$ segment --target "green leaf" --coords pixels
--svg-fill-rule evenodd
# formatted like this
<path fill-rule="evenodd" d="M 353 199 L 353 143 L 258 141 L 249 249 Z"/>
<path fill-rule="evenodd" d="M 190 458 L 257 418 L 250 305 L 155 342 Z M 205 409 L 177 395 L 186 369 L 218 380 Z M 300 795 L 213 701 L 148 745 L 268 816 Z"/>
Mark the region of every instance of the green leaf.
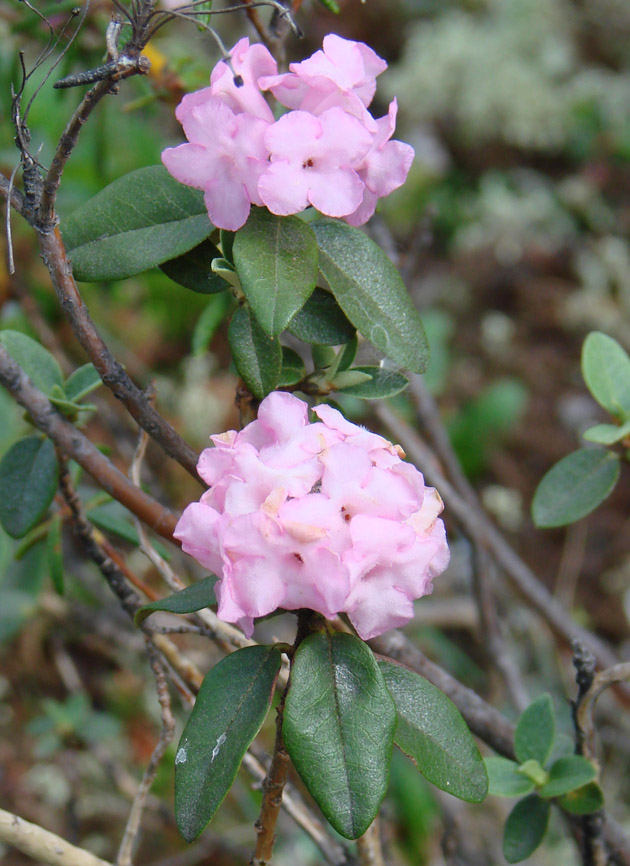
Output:
<path fill-rule="evenodd" d="M 589 334 L 584 343 L 582 353 L 582 371 L 584 379 L 591 393 L 600 405 L 614 416 L 626 419 L 630 417 L 630 358 L 616 340 L 600 332 L 595 331 Z"/>
<path fill-rule="evenodd" d="M 46 553 L 48 564 L 48 568 L 52 583 L 57 593 L 62 596 L 64 593 L 64 574 L 63 561 L 62 538 L 62 525 L 60 516 L 56 515 L 50 523 L 50 527 L 46 542 Z"/>
<path fill-rule="evenodd" d="M 323 219 L 312 223 L 319 247 L 319 266 L 341 308 L 362 334 L 387 356 L 403 367 L 418 373 L 423 373 L 428 364 L 429 350 L 421 320 L 407 292 L 401 277 L 389 258 L 365 233 L 342 222 Z"/>
<path fill-rule="evenodd" d="M 191 340 L 191 350 L 194 355 L 199 355 L 207 350 L 213 337 L 226 315 L 232 304 L 233 300 L 230 294 L 224 293 L 211 298 L 196 323 Z"/>
<path fill-rule="evenodd" d="M 303 306 L 315 287 L 318 274 L 318 257 L 317 244 L 311 228 L 295 216 L 280 217 L 272 214 L 265 208 L 253 208 L 247 223 L 236 234 L 233 246 L 234 261 L 243 291 L 259 324 L 268 336 L 275 336 L 282 332 L 292 318 Z"/>
<path fill-rule="evenodd" d="M 139 626 L 153 613 L 157 611 L 164 611 L 179 614 L 191 613 L 208 607 L 217 603 L 214 591 L 214 587 L 218 579 L 214 574 L 190 585 L 183 589 L 165 598 L 143 605 L 136 613 L 134 617 L 134 623 Z"/>
<path fill-rule="evenodd" d="M 189 251 L 182 255 L 162 263 L 159 267 L 169 278 L 179 285 L 201 294 L 212 294 L 221 292 L 229 288 L 229 283 L 212 271 L 212 262 L 221 255 L 218 249 L 210 240 L 206 239 Z"/>
<path fill-rule="evenodd" d="M 0 343 L 11 357 L 23 370 L 38 389 L 49 395 L 55 385 L 62 388 L 63 378 L 61 369 L 55 358 L 39 343 L 23 333 L 7 329 L 0 331 Z"/>
<path fill-rule="evenodd" d="M 370 374 L 365 372 L 365 368 L 355 368 L 343 371 L 335 375 L 330 381 L 331 386 L 336 390 L 347 392 L 350 390 L 358 388 L 370 382 L 371 378 Z"/>
<path fill-rule="evenodd" d="M 76 403 L 92 392 L 102 384 L 102 380 L 93 364 L 89 363 L 80 367 L 71 374 L 64 384 L 63 388 L 68 401 Z"/>
<path fill-rule="evenodd" d="M 388 689 L 395 703 L 398 716 L 395 738 L 396 745 L 415 762 L 423 776 L 442 790 L 469 802 L 478 803 L 484 799 L 488 791 L 488 777 L 483 760 L 465 721 L 451 700 L 438 688 L 416 673 L 402 666 L 380 658 L 378 663 Z"/>
<path fill-rule="evenodd" d="M 63 222 L 62 231 L 75 278 L 84 282 L 122 279 L 156 266 L 188 252 L 211 234 L 213 227 L 208 218 L 202 192 L 181 184 L 172 177 L 163 166 L 152 166 L 136 170 L 116 180 L 75 211 Z"/>
<path fill-rule="evenodd" d="M 514 746 L 516 757 L 521 764 L 529 760 L 535 760 L 543 767 L 551 753 L 554 744 L 556 731 L 555 714 L 552 700 L 549 694 L 544 693 L 535 700 L 524 710 L 519 719 L 516 727 L 514 739 Z"/>
<path fill-rule="evenodd" d="M 567 455 L 547 472 L 539 484 L 532 503 L 532 515 L 534 523 L 539 527 L 556 527 L 577 521 L 592 511 L 610 494 L 618 480 L 620 472 L 619 456 L 603 449 L 584 448 Z"/>
<path fill-rule="evenodd" d="M 550 805 L 548 801 L 541 800 L 535 793 L 516 803 L 507 819 L 504 830 L 503 845 L 503 853 L 508 863 L 517 863 L 529 857 L 541 843 L 547 828 L 550 810 Z"/>
<path fill-rule="evenodd" d="M 259 730 L 268 711 L 281 662 L 281 652 L 270 646 L 253 646 L 238 650 L 220 661 L 206 676 L 199 692 L 194 708 L 182 734 L 175 760 L 175 809 L 177 824 L 182 835 L 189 843 L 196 839 L 213 816 L 233 783 L 244 753 Z"/>
<path fill-rule="evenodd" d="M 596 770 L 592 763 L 578 754 L 560 758 L 552 765 L 549 771 L 549 781 L 539 789 L 539 795 L 546 799 L 560 796 L 579 788 L 592 781 L 596 776 Z"/>
<path fill-rule="evenodd" d="M 627 437 L 630 437 L 630 421 L 628 421 L 620 426 L 613 424 L 599 424 L 589 428 L 582 434 L 584 439 L 591 442 L 604 445 L 611 445 L 616 443 Z"/>
<path fill-rule="evenodd" d="M 331 293 L 320 288 L 316 288 L 300 311 L 293 318 L 288 326 L 287 330 L 303 342 L 334 346 L 346 344 L 356 336 L 356 330 L 340 307 Z"/>
<path fill-rule="evenodd" d="M 87 515 L 90 522 L 103 531 L 113 534 L 135 546 L 140 546 L 140 539 L 135 527 L 131 521 L 131 517 L 128 511 L 117 502 L 111 501 L 89 509 Z M 167 561 L 170 557 L 169 551 L 159 542 L 154 539 L 151 543 L 155 550 Z"/>
<path fill-rule="evenodd" d="M 228 329 L 228 338 L 236 368 L 248 388 L 255 397 L 261 399 L 276 388 L 281 374 L 282 350 L 277 337 L 268 338 L 247 306 L 240 306 L 233 316 Z"/>
<path fill-rule="evenodd" d="M 596 782 L 592 782 L 584 786 L 571 791 L 559 798 L 558 803 L 563 809 L 571 814 L 579 815 L 592 813 L 602 808 L 604 803 L 604 796 L 601 788 Z"/>
<path fill-rule="evenodd" d="M 408 379 L 400 373 L 385 369 L 379 366 L 356 366 L 350 372 L 355 371 L 370 375 L 370 379 L 359 384 L 347 386 L 343 388 L 344 393 L 364 399 L 381 399 L 393 396 L 404 390 L 409 384 Z"/>
<path fill-rule="evenodd" d="M 58 464 L 53 443 L 48 439 L 43 439 L 38 436 L 30 436 L 17 441 L 6 453 L 0 463 L 0 523 L 5 531 L 14 538 L 20 538 L 26 535 L 36 524 L 47 510 L 53 499 L 58 485 Z"/>
<path fill-rule="evenodd" d="M 236 233 L 222 229 L 220 231 L 220 246 L 223 258 L 233 264 L 233 246 Z"/>
<path fill-rule="evenodd" d="M 386 793 L 396 717 L 395 708 L 373 654 L 364 642 L 349 634 L 316 633 L 306 638 L 299 646 L 293 660 L 291 682 L 285 706 L 283 731 L 286 747 L 300 776 L 330 823 L 344 837 L 354 839 L 363 834 L 372 822 Z"/>
<path fill-rule="evenodd" d="M 494 756 L 492 757 L 484 758 L 489 780 L 489 793 L 494 796 L 505 797 L 519 797 L 530 793 L 534 788 L 534 783 L 528 778 L 519 772 L 518 764 L 504 757 Z"/>
<path fill-rule="evenodd" d="M 67 399 L 64 389 L 58 385 L 54 385 L 49 395 L 49 401 L 62 412 L 71 418 L 75 417 L 83 407 L 79 404 L 71 401 Z"/>
<path fill-rule="evenodd" d="M 337 366 L 338 371 L 342 372 L 350 368 L 355 359 L 358 347 L 358 339 L 356 334 L 349 342 L 344 345 L 340 351 L 340 355 Z"/>
<path fill-rule="evenodd" d="M 311 347 L 311 354 L 315 371 L 316 370 L 324 370 L 331 367 L 337 358 L 337 353 L 334 347 L 324 344 L 313 344 Z"/>
<path fill-rule="evenodd" d="M 323 6 L 328 10 L 334 14 L 340 14 L 340 7 L 336 0 L 319 0 L 322 6 Z"/>
<path fill-rule="evenodd" d="M 306 368 L 303 360 L 299 354 L 286 346 L 282 346 L 282 367 L 278 386 L 288 386 L 296 384 L 302 380 L 306 374 Z"/>

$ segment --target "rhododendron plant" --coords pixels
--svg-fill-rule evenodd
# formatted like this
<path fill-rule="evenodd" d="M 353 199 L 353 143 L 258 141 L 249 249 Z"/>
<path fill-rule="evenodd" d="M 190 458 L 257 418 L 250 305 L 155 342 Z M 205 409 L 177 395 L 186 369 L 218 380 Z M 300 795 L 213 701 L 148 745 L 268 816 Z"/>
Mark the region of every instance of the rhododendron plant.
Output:
<path fill-rule="evenodd" d="M 345 420 L 336 409 L 322 404 L 313 410 L 320 420 L 309 424 L 307 404 L 288 393 L 273 392 L 261 404 L 258 418 L 238 433 L 234 431 L 212 437 L 215 447 L 202 452 L 198 473 L 211 486 L 198 503 L 188 505 L 175 531 L 185 550 L 222 578 L 216 589 L 219 618 L 239 623 L 249 637 L 254 619 L 282 608 L 293 610 L 307 607 L 329 618 L 344 611 L 364 640 L 404 624 L 413 616 L 413 600 L 431 592 L 431 580 L 445 569 L 449 558 L 443 523 L 438 517 L 443 507 L 437 491 L 425 486 L 421 472 L 401 459 L 401 450 L 383 438 Z"/>

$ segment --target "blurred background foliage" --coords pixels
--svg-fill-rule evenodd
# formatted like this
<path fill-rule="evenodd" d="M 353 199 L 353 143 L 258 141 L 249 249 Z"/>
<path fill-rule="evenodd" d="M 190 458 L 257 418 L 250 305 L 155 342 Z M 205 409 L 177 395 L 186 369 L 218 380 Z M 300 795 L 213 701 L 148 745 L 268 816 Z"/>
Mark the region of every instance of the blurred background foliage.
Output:
<path fill-rule="evenodd" d="M 389 98 L 399 98 L 399 137 L 415 145 L 417 158 L 406 186 L 387 199 L 369 229 L 396 261 L 424 318 L 433 354 L 425 382 L 439 403 L 453 446 L 491 514 L 531 566 L 578 619 L 610 640 L 629 657 L 630 497 L 627 480 L 596 513 L 565 530 L 535 531 L 528 514 L 532 493 L 546 469 L 578 445 L 580 432 L 605 417 L 585 389 L 579 371 L 580 346 L 587 331 L 600 328 L 630 350 L 630 5 L 624 0 L 343 0 L 337 17 L 315 0 L 305 0 L 298 17 L 306 39 L 286 43 L 290 59 L 309 55 L 330 31 L 368 43 L 391 64 L 380 80 L 374 111 L 384 115 Z M 157 737 L 159 712 L 141 641 L 65 531 L 62 542 L 65 594 L 56 593 L 50 577 L 56 563 L 42 530 L 17 543 L 0 532 L 0 803 L 107 858 L 113 859 L 135 787 Z M 116 284 L 83 286 L 85 300 L 106 341 L 138 382 L 156 376 L 159 406 L 199 450 L 212 432 L 237 425 L 222 298 L 190 293 L 157 270 Z M 57 208 L 62 218 L 108 183 L 134 168 L 158 163 L 161 150 L 182 140 L 172 111 L 184 93 L 204 86 L 218 56 L 215 43 L 194 25 L 178 21 L 163 29 L 150 45 L 151 73 L 123 84 L 119 95 L 106 98 L 87 125 L 63 177 Z M 434 791 L 403 761 L 395 761 L 382 826 L 394 863 L 442 864 L 440 837 L 457 826 L 463 863 L 502 864 L 498 828 L 507 815 L 504 802 L 469 807 Z M 484 654 L 470 591 L 470 550 L 453 534 L 453 563 L 408 630 L 426 652 L 514 718 Z M 172 755 L 163 763 L 146 812 L 139 862 L 153 866 L 246 863 L 260 796 L 243 775 L 200 843 L 188 852 L 172 824 Z M 28 227 L 12 217 L 16 275 L 9 278 L 4 254 L 0 263 L 0 326 L 29 332 L 76 367 L 84 361 L 60 312 Z M 84 26 L 73 45 L 32 102 L 28 120 L 45 165 L 80 94 L 52 89 L 53 80 L 103 63 L 103 35 L 113 9 L 108 0 L 93 0 Z M 500 611 L 510 634 L 509 646 L 534 695 L 551 690 L 566 734 L 572 727 L 562 695 L 574 693 L 567 662 L 540 621 L 496 583 Z M 18 0 L 0 4 L 0 168 L 8 177 L 18 161 L 10 121 L 11 86 L 20 85 L 19 49 L 29 70 L 48 39 L 47 27 Z M 607 805 L 619 820 L 628 820 L 630 725 L 615 718 L 615 705 L 602 700 L 600 735 Z M 93 511 L 94 523 L 125 549 L 131 563 L 161 590 L 159 582 L 134 546 L 133 525 L 122 507 L 108 506 L 84 478 L 81 490 Z M 115 401 L 100 391 L 89 435 L 126 467 L 134 447 L 134 428 L 116 412 Z M 145 477 L 152 492 L 179 508 L 198 495 L 194 484 L 150 447 Z M 277 864 L 322 862 L 311 842 L 283 815 Z M 531 863 L 578 862 L 559 820 Z M 21 411 L 0 391 L 0 456 L 27 427 Z M 57 31 L 66 21 L 75 0 L 32 0 Z M 218 17 L 215 22 L 227 46 L 252 29 L 241 14 Z M 207 642 L 188 636 L 179 642 L 203 669 L 211 664 Z M 346 397 L 342 406 L 354 420 L 373 425 L 369 404 Z M 410 398 L 400 394 L 391 403 L 408 420 L 415 418 Z M 31 96 L 49 70 L 48 61 L 26 83 Z M 13 851 L 0 852 L 10 866 L 29 862 Z M 283 626 L 274 622 L 272 636 L 283 638 Z"/>

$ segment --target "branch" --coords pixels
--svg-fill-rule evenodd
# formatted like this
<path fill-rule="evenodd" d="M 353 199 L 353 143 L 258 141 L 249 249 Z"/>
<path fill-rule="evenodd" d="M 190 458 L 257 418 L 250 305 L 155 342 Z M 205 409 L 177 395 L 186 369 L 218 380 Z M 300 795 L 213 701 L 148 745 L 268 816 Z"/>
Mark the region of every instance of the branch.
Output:
<path fill-rule="evenodd" d="M 357 839 L 357 850 L 361 866 L 386 866 L 381 845 L 380 832 L 380 824 L 378 815 L 368 829 L 362 836 Z"/>
<path fill-rule="evenodd" d="M 13 814 L 0 809 L 0 840 L 16 848 L 23 853 L 48 866 L 112 866 L 106 861 L 102 860 L 84 849 L 75 846 L 58 836 Z"/>

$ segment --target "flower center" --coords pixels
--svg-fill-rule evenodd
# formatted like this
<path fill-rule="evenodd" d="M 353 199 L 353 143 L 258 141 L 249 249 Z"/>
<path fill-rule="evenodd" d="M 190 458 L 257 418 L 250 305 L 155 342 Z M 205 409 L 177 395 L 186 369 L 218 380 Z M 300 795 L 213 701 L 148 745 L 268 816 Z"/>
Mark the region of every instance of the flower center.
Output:
<path fill-rule="evenodd" d="M 314 165 L 314 161 L 313 159 L 309 157 L 308 159 L 303 162 L 303 168 L 307 168 L 315 166 Z"/>

